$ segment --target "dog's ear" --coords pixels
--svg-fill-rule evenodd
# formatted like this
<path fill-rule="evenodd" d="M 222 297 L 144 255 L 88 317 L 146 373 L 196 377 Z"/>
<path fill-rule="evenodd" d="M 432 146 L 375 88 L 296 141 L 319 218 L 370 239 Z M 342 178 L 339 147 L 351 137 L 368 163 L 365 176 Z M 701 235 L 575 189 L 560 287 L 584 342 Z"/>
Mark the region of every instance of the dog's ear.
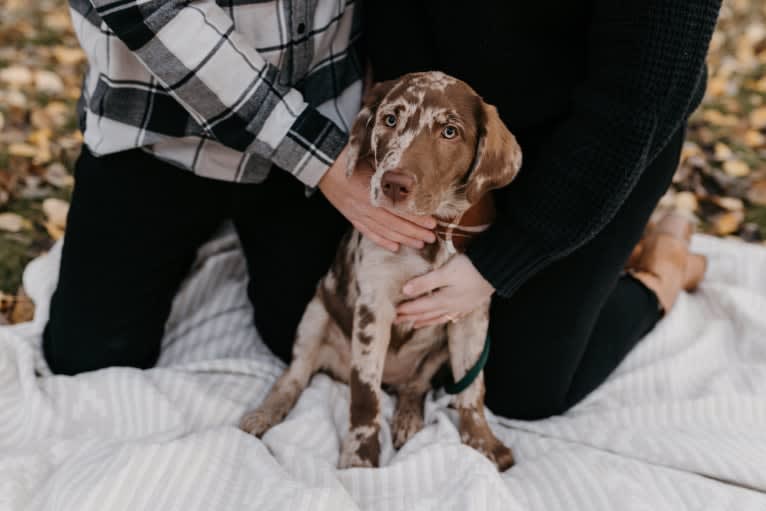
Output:
<path fill-rule="evenodd" d="M 358 114 L 351 128 L 349 140 L 349 147 L 346 172 L 349 177 L 352 174 L 359 161 L 369 157 L 372 151 L 371 142 L 371 133 L 377 109 L 384 98 L 393 87 L 396 82 L 393 80 L 378 83 L 365 93 L 362 102 L 362 108 Z"/>
<path fill-rule="evenodd" d="M 476 151 L 472 168 L 469 172 L 466 190 L 466 197 L 470 204 L 474 204 L 490 190 L 506 186 L 513 180 L 521 167 L 522 159 L 521 150 L 515 138 L 500 118 L 495 107 L 481 100 L 476 112 L 478 139 Z"/>

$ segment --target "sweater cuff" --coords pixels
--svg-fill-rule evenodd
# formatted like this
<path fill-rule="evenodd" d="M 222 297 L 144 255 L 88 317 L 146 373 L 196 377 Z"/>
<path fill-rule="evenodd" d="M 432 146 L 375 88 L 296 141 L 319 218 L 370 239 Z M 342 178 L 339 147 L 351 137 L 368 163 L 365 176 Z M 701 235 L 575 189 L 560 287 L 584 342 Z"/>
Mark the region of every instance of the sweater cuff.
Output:
<path fill-rule="evenodd" d="M 502 228 L 497 221 L 484 233 L 472 242 L 465 253 L 482 276 L 494 287 L 497 294 L 504 298 L 508 298 L 516 291 L 530 278 L 554 259 L 555 255 L 554 251 L 539 241 L 534 239 L 522 231 L 513 229 L 509 226 Z"/>

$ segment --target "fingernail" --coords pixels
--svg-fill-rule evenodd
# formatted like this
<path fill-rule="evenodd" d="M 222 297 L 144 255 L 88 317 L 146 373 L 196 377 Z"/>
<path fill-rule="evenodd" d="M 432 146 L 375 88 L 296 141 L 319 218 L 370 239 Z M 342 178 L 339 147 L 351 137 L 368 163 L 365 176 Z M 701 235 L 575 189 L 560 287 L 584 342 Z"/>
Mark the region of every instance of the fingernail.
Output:
<path fill-rule="evenodd" d="M 428 242 L 430 243 L 434 243 L 436 241 L 436 237 L 435 234 L 431 233 L 428 238 Z"/>
<path fill-rule="evenodd" d="M 418 240 L 417 242 L 416 240 L 416 248 L 421 249 L 424 247 L 424 242 Z"/>

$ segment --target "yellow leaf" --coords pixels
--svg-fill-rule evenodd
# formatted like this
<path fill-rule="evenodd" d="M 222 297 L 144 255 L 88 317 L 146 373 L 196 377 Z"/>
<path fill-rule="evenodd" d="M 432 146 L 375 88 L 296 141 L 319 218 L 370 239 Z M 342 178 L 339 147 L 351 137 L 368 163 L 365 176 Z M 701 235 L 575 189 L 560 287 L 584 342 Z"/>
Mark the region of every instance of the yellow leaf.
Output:
<path fill-rule="evenodd" d="M 63 46 L 55 46 L 52 50 L 55 59 L 60 63 L 64 65 L 76 65 L 85 60 L 85 54 L 80 48 L 71 48 Z"/>
<path fill-rule="evenodd" d="M 712 218 L 712 227 L 716 235 L 725 236 L 731 234 L 737 231 L 744 220 L 744 213 L 740 211 L 734 211 L 718 214 Z"/>
<path fill-rule="evenodd" d="M 727 210 L 732 211 L 740 211 L 744 210 L 744 203 L 739 199 L 732 197 L 724 197 L 718 196 L 713 198 L 713 202 L 720 207 Z"/>
<path fill-rule="evenodd" d="M 32 145 L 21 143 L 15 143 L 8 146 L 8 151 L 9 155 L 22 157 L 29 158 L 34 157 L 37 153 L 38 149 Z"/>
<path fill-rule="evenodd" d="M 31 228 L 31 223 L 19 215 L 14 213 L 2 213 L 0 216 L 0 230 L 10 232 L 18 232 L 24 229 Z"/>
<path fill-rule="evenodd" d="M 56 74 L 50 71 L 40 70 L 35 75 L 35 85 L 38 91 L 49 94 L 54 95 L 60 94 L 64 89 L 64 84 L 61 78 Z"/>
<path fill-rule="evenodd" d="M 723 163 L 723 168 L 726 173 L 731 176 L 736 177 L 744 177 L 750 173 L 750 169 L 746 163 L 740 160 L 732 159 L 734 160 L 729 160 Z"/>
<path fill-rule="evenodd" d="M 754 130 L 748 130 L 744 135 L 744 140 L 745 144 L 752 148 L 758 148 L 762 146 L 766 143 L 766 138 L 763 134 L 758 131 Z"/>
<path fill-rule="evenodd" d="M 66 225 L 67 215 L 69 208 L 69 203 L 63 200 L 55 198 L 48 198 L 43 201 L 42 208 L 48 220 L 48 222 L 55 226 L 59 227 L 63 229 Z"/>
<path fill-rule="evenodd" d="M 717 142 L 714 147 L 715 157 L 719 160 L 726 160 L 733 157 L 733 153 L 730 148 L 725 143 Z"/>
<path fill-rule="evenodd" d="M 766 127 L 766 107 L 760 107 L 755 109 L 750 113 L 749 118 L 750 124 L 753 129 L 761 129 Z"/>
<path fill-rule="evenodd" d="M 682 191 L 677 194 L 675 198 L 675 207 L 681 210 L 692 213 L 698 209 L 698 202 L 696 197 L 694 193 L 687 191 Z"/>
<path fill-rule="evenodd" d="M 33 79 L 32 73 L 29 68 L 15 65 L 14 66 L 10 66 L 0 70 L 0 81 L 4 82 L 12 86 L 21 87 L 30 85 Z"/>
<path fill-rule="evenodd" d="M 753 183 L 747 193 L 747 198 L 751 203 L 762 206 L 766 206 L 766 179 Z"/>
<path fill-rule="evenodd" d="M 733 127 L 737 125 L 739 121 L 736 116 L 722 114 L 719 110 L 708 109 L 703 112 L 702 116 L 703 120 L 715 126 L 726 127 Z"/>

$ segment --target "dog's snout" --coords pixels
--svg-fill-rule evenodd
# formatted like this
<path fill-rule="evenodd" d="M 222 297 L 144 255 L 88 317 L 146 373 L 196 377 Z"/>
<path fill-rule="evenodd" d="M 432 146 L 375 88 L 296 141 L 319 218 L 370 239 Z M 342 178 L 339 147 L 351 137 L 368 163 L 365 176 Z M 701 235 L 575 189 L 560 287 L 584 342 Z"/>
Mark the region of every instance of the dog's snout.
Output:
<path fill-rule="evenodd" d="M 395 203 L 407 199 L 413 188 L 415 183 L 414 178 L 404 173 L 397 171 L 388 171 L 383 174 L 381 181 L 383 193 Z"/>

